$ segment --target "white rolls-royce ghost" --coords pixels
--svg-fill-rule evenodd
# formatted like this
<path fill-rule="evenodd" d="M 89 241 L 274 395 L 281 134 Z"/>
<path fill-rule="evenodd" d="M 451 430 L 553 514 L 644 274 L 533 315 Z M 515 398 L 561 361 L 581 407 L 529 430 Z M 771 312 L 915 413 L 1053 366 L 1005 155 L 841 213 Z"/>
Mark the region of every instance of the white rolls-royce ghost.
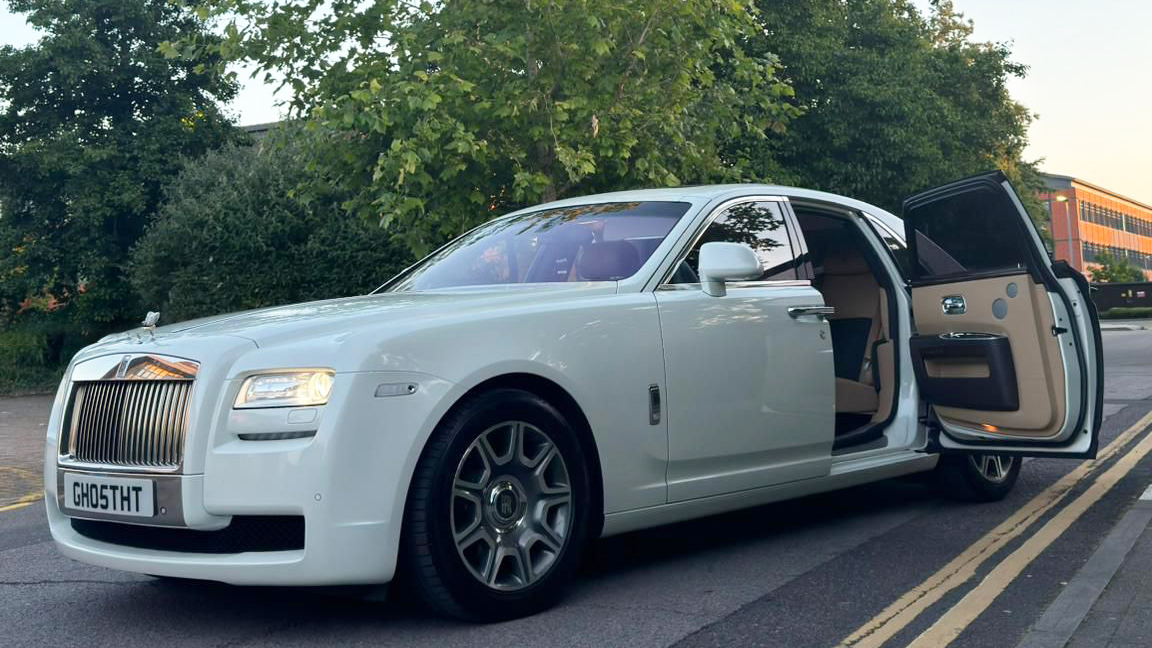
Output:
<path fill-rule="evenodd" d="M 1102 374 L 1099 326 L 1084 278 L 1065 263 L 1054 262 L 1004 175 L 993 172 L 910 197 L 900 218 L 872 205 L 828 193 L 778 186 L 738 185 L 634 191 L 568 199 L 514 212 L 469 231 L 365 296 L 299 304 L 155 327 L 110 336 L 76 354 L 54 400 L 45 454 L 46 505 L 53 538 L 65 555 L 93 564 L 154 575 L 250 585 L 384 584 L 401 576 L 434 609 L 461 618 L 487 621 L 529 614 L 554 604 L 572 580 L 587 544 L 595 538 L 916 472 L 936 471 L 941 489 L 976 500 L 1000 499 L 1014 486 L 1023 456 L 1094 457 L 1101 414 Z"/>

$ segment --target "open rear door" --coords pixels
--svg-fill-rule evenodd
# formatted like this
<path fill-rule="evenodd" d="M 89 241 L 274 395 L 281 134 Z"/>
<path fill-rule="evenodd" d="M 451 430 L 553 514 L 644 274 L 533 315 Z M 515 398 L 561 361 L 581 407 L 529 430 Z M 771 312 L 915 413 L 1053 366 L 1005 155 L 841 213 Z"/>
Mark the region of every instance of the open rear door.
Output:
<path fill-rule="evenodd" d="M 1099 323 L 1085 278 L 1064 262 L 1053 263 L 1015 191 L 1000 171 L 956 182 L 906 199 L 903 215 L 912 263 L 908 264 L 915 330 L 910 346 L 916 377 L 923 398 L 932 406 L 932 438 L 940 451 L 1090 458 L 1096 454 L 1102 405 L 1103 373 Z"/>

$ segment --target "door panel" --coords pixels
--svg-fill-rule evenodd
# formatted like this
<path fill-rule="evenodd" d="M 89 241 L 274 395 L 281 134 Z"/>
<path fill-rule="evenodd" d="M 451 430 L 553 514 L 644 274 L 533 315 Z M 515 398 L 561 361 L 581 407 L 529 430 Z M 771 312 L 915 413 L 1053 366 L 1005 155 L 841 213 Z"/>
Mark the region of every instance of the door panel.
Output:
<path fill-rule="evenodd" d="M 834 421 L 832 348 L 827 323 L 819 316 L 790 317 L 788 308 L 824 304 L 820 293 L 808 285 L 745 286 L 730 283 L 726 297 L 710 297 L 696 287 L 656 291 L 665 355 L 667 393 L 666 406 L 669 436 L 668 500 L 686 500 L 826 475 L 830 471 Z"/>
<path fill-rule="evenodd" d="M 666 406 L 669 444 L 668 495 L 673 502 L 734 492 L 826 475 L 830 471 L 834 424 L 833 356 L 828 322 L 813 309 L 824 309 L 824 297 L 805 280 L 798 279 L 797 265 L 803 262 L 798 230 L 778 198 L 748 196 L 721 204 L 704 220 L 693 244 L 682 254 L 675 273 L 656 292 L 666 370 Z M 764 271 L 758 281 L 727 282 L 725 296 L 710 296 L 702 291 L 697 263 L 702 245 L 711 241 L 748 245 L 756 254 Z"/>
<path fill-rule="evenodd" d="M 906 236 L 913 261 L 907 269 L 917 333 L 911 341 L 914 367 L 923 398 L 932 406 L 937 424 L 932 433 L 940 450 L 1045 456 L 1094 457 L 1098 439 L 1102 393 L 1102 371 L 1098 320 L 1084 278 L 1066 265 L 1053 265 L 1029 216 L 1002 172 L 995 172 L 946 185 L 909 198 L 904 205 Z"/>
<path fill-rule="evenodd" d="M 982 428 L 987 425 L 999 428 L 1001 434 L 1051 438 L 1059 434 L 1065 418 L 1064 371 L 1059 339 L 1051 333 L 1054 324 L 1052 306 L 1045 286 L 1034 284 L 1026 272 L 1019 275 L 918 287 L 913 290 L 913 305 L 919 335 L 935 336 L 945 333 L 974 332 L 1002 336 L 1008 340 L 1016 378 L 1015 385 L 1019 408 L 1012 411 L 981 410 L 936 406 L 936 414 L 946 421 Z M 979 381 L 992 379 L 989 363 L 978 360 L 964 361 L 958 362 L 925 360 L 925 371 L 930 376 Z M 964 298 L 967 310 L 962 314 L 945 314 L 941 305 L 944 298 L 958 295 Z"/>

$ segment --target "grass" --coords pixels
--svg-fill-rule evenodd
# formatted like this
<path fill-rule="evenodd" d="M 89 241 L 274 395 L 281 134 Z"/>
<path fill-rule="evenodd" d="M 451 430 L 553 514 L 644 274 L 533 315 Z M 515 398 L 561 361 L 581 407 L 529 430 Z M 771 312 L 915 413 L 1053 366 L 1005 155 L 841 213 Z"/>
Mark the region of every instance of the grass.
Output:
<path fill-rule="evenodd" d="M 41 367 L 11 366 L 0 370 L 0 396 L 14 396 L 34 394 L 49 394 L 55 392 L 63 375 L 65 367 Z"/>
<path fill-rule="evenodd" d="M 1100 319 L 1124 319 L 1147 318 L 1152 318 L 1152 307 L 1116 307 L 1099 313 Z"/>

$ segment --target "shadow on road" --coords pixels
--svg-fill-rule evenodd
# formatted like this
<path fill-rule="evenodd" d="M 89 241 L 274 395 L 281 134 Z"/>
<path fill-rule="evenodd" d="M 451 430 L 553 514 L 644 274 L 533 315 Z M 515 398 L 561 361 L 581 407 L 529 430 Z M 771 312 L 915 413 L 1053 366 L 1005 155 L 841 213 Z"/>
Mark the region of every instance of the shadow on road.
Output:
<path fill-rule="evenodd" d="M 799 535 L 831 525 L 841 525 L 855 518 L 873 518 L 882 513 L 918 505 L 967 506 L 942 500 L 923 484 L 924 478 L 911 477 L 883 482 L 627 534 L 596 541 L 589 550 L 577 589 L 595 588 L 599 580 L 625 578 L 630 572 L 653 569 L 674 569 L 679 561 L 696 561 L 769 540 Z M 323 621 L 339 624 L 385 624 L 449 626 L 457 624 L 437 618 L 415 601 L 415 594 L 401 586 L 390 591 L 386 601 L 365 599 L 369 588 L 312 588 L 238 587 L 215 583 L 156 578 L 136 586 L 147 591 L 152 612 L 163 615 L 166 607 L 174 614 L 185 614 L 190 609 L 212 609 L 214 613 L 251 621 L 255 617 L 299 623 Z"/>

